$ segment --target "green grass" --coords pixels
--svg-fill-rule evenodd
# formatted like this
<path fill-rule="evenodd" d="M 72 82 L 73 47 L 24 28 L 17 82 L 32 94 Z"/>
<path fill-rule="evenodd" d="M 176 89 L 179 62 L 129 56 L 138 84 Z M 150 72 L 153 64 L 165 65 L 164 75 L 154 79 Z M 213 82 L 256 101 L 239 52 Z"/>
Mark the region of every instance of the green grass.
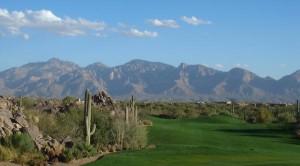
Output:
<path fill-rule="evenodd" d="M 283 125 L 248 124 L 230 117 L 218 116 L 219 117 L 206 118 L 208 117 L 191 120 L 175 120 L 155 118 L 150 118 L 154 123 L 153 127 L 149 128 L 149 143 L 157 145 L 157 149 L 147 149 L 139 151 L 130 151 L 118 153 L 106 156 L 102 159 L 87 165 L 92 166 L 168 166 L 172 166 L 176 165 L 181 166 L 212 166 L 216 165 L 229 166 L 239 165 L 254 166 L 285 166 L 300 165 L 300 140 L 294 139 L 289 128 Z"/>

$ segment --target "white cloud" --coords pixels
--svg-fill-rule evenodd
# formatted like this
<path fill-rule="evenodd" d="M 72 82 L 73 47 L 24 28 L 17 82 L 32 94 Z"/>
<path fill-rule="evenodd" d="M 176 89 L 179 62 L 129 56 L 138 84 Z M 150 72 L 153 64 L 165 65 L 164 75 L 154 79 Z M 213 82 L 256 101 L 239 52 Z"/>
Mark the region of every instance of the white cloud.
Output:
<path fill-rule="evenodd" d="M 218 68 L 223 69 L 225 66 L 222 64 L 215 64 L 215 67 Z"/>
<path fill-rule="evenodd" d="M 156 32 L 147 31 L 147 30 L 142 31 L 135 28 L 131 28 L 130 30 L 124 32 L 126 35 L 134 37 L 149 37 L 154 38 L 158 36 L 158 33 Z"/>
<path fill-rule="evenodd" d="M 191 25 L 197 26 L 198 25 L 205 25 L 212 24 L 212 22 L 210 21 L 201 19 L 194 16 L 191 17 L 183 16 L 180 18 L 185 22 Z"/>
<path fill-rule="evenodd" d="M 175 20 L 169 19 L 162 20 L 158 19 L 152 19 L 148 20 L 149 23 L 154 26 L 160 27 L 175 28 L 179 28 L 179 26 Z"/>
<path fill-rule="evenodd" d="M 9 11 L 6 9 L 0 9 L 0 30 L 3 33 L 7 33 L 13 35 L 18 35 L 23 36 L 24 39 L 29 39 L 29 35 L 23 32 L 25 28 L 26 29 L 35 29 L 46 30 L 58 34 L 66 36 L 75 36 L 84 35 L 88 33 L 97 33 L 105 29 L 106 25 L 104 22 L 95 21 L 91 21 L 81 18 L 76 19 L 68 17 L 62 18 L 55 15 L 52 11 L 43 9 L 44 10 L 38 10 L 34 11 L 30 10 L 22 11 Z"/>

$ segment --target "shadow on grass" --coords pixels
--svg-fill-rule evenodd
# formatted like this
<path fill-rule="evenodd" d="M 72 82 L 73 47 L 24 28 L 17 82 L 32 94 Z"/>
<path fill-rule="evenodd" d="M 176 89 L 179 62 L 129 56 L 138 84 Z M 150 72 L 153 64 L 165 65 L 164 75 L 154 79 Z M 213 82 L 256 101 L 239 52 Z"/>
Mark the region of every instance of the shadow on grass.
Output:
<path fill-rule="evenodd" d="M 244 136 L 264 137 L 269 138 L 281 138 L 282 136 L 282 134 L 287 134 L 287 131 L 285 131 L 281 129 L 222 129 L 217 131 L 228 132 L 238 134 Z"/>
<path fill-rule="evenodd" d="M 251 129 L 219 129 L 218 131 L 224 132 L 233 133 L 243 136 L 247 136 L 265 138 L 274 138 L 281 139 L 280 142 L 297 145 L 300 145 L 300 139 L 296 138 L 293 134 L 294 132 L 294 128 L 291 126 L 293 125 L 288 125 L 284 126 L 279 126 L 276 128 L 269 128 Z"/>
<path fill-rule="evenodd" d="M 157 115 L 150 115 L 157 118 L 166 119 L 176 119 L 176 117 L 170 115 L 164 114 L 161 114 Z"/>

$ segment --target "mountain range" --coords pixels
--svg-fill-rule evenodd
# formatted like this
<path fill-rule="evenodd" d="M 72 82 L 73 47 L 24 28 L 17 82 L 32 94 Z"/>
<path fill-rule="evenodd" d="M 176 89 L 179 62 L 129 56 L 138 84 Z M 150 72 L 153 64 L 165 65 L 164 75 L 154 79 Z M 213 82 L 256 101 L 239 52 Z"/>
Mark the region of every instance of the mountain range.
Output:
<path fill-rule="evenodd" d="M 113 67 L 109 67 L 101 63 L 95 63 L 83 68 L 73 63 L 54 58 L 44 62 L 30 63 L 22 66 L 13 68 L 0 72 L 0 95 L 30 96 L 35 96 L 57 98 L 61 98 L 67 96 L 73 96 L 82 97 L 83 93 L 86 88 L 90 89 L 94 93 L 100 90 L 105 90 L 116 99 L 123 99 L 133 95 L 142 100 L 226 100 L 276 102 L 291 102 L 300 96 L 300 70 L 277 80 L 269 77 L 263 78 L 252 72 L 241 68 L 234 68 L 227 72 L 221 71 L 201 65 L 190 65 L 182 63 L 177 67 L 163 63 L 140 60 L 133 60 L 125 64 Z"/>

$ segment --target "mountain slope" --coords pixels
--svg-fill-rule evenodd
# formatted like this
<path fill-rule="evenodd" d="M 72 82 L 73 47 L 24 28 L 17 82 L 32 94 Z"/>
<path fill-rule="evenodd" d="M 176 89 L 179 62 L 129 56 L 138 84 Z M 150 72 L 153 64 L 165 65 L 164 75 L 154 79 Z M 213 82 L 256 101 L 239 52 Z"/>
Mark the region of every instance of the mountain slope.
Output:
<path fill-rule="evenodd" d="M 221 100 L 230 99 L 256 101 L 271 101 L 275 102 L 288 101 L 293 101 L 296 97 L 300 95 L 300 70 L 279 80 L 275 80 L 271 78 L 263 78 L 249 71 L 239 68 L 235 68 L 227 72 L 220 71 L 201 65 L 192 65 L 182 64 L 177 67 L 157 62 L 152 62 L 141 60 L 133 60 L 123 65 L 113 67 L 109 67 L 101 63 L 95 63 L 83 68 L 73 63 L 59 60 L 60 59 L 51 59 L 45 62 L 30 63 L 20 67 L 9 69 L 0 73 L 0 93 L 3 95 L 23 95 L 50 97 L 63 97 L 69 95 L 81 97 L 84 89 L 88 88 L 92 91 L 105 90 L 115 97 L 119 98 L 123 98 L 134 95 L 141 99 L 177 99 L 182 100 L 197 99 L 201 98 L 206 99 Z"/>

